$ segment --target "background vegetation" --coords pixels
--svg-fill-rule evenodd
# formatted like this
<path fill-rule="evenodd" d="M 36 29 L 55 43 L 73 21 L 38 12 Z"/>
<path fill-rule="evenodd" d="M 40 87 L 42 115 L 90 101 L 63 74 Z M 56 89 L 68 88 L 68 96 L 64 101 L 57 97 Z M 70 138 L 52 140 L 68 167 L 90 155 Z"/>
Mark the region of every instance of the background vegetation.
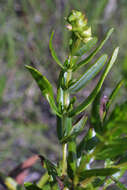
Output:
<path fill-rule="evenodd" d="M 42 153 L 48 155 L 53 160 L 57 160 L 56 155 L 52 154 L 52 152 L 60 152 L 55 137 L 55 119 L 50 110 L 48 105 L 40 95 L 40 92 L 29 74 L 24 67 L 25 64 L 31 65 L 39 69 L 51 81 L 54 86 L 54 90 L 56 90 L 56 80 L 58 76 L 58 66 L 54 64 L 49 51 L 48 44 L 50 34 L 53 29 L 55 30 L 54 45 L 60 59 L 63 60 L 66 55 L 68 42 L 68 32 L 65 27 L 66 23 L 64 19 L 72 9 L 77 9 L 83 11 L 87 16 L 89 22 L 92 26 L 93 33 L 101 40 L 109 28 L 113 27 L 115 28 L 115 32 L 103 49 L 106 52 L 110 54 L 110 50 L 119 45 L 120 49 L 118 60 L 114 68 L 105 84 L 105 95 L 108 95 L 112 88 L 122 77 L 127 78 L 127 42 L 126 38 L 127 30 L 127 1 L 125 0 L 117 1 L 119 0 L 80 0 L 76 1 L 72 0 L 66 1 L 68 0 L 37 0 L 1 0 L 0 3 L 0 114 L 0 171 L 6 174 L 25 159 L 36 153 Z M 117 99 L 117 102 L 123 102 L 126 98 L 126 91 L 124 87 L 120 92 L 122 97 Z M 81 98 L 88 95 L 92 86 L 88 86 L 88 90 L 83 92 L 78 96 Z M 35 169 L 41 170 L 38 165 L 35 165 Z M 52 143 L 47 140 L 50 138 Z"/>

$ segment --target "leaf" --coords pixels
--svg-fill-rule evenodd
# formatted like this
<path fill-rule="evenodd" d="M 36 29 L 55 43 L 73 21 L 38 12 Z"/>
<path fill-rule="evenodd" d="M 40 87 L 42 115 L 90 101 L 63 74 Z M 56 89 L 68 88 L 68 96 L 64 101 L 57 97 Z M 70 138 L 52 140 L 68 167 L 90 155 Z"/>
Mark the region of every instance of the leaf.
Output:
<path fill-rule="evenodd" d="M 115 141 L 113 142 L 108 145 L 103 146 L 101 151 L 100 151 L 96 154 L 96 158 L 99 160 L 112 159 L 118 156 L 123 154 L 127 149 L 127 137 L 126 139 L 124 138 L 122 139 L 118 139 L 118 141 L 113 140 Z"/>
<path fill-rule="evenodd" d="M 44 185 L 44 186 L 42 190 L 51 190 L 50 185 L 51 184 L 48 184 Z"/>
<path fill-rule="evenodd" d="M 40 187 L 41 188 L 45 186 L 45 185 L 49 179 L 49 176 L 47 172 L 44 174 L 43 175 L 39 180 L 37 184 L 39 188 Z"/>
<path fill-rule="evenodd" d="M 91 115 L 91 122 L 92 126 L 95 130 L 97 133 L 103 132 L 102 131 L 102 126 L 100 114 L 100 104 L 101 94 L 101 90 L 97 95 L 93 102 L 92 106 Z"/>
<path fill-rule="evenodd" d="M 33 184 L 29 182 L 28 182 L 24 184 L 26 190 L 41 190 L 41 188 L 40 188 L 35 184 Z"/>
<path fill-rule="evenodd" d="M 127 134 L 127 127 L 126 129 L 127 123 L 127 101 L 125 102 L 124 103 L 120 105 L 116 105 L 112 112 L 111 113 L 107 121 L 106 121 L 104 126 L 105 130 L 110 132 L 110 135 L 118 137 L 116 136 L 120 136 L 121 133 L 123 135 L 124 133 Z M 111 130 L 115 132 L 112 133 L 111 131 Z M 116 134 L 117 133 L 119 134 Z"/>
<path fill-rule="evenodd" d="M 117 165 L 119 168 L 127 166 L 127 152 L 123 153 L 121 156 L 120 154 L 119 162 L 118 160 Z"/>
<path fill-rule="evenodd" d="M 96 178 L 93 182 L 92 184 L 95 189 L 95 187 L 99 187 L 103 185 L 104 185 L 105 182 L 105 178 L 103 176 L 104 179 Z"/>
<path fill-rule="evenodd" d="M 75 177 L 76 169 L 77 165 L 76 164 L 77 159 L 76 161 L 77 157 L 76 148 L 76 142 L 74 138 L 73 141 L 69 142 L 68 145 L 68 150 L 67 165 L 67 169 L 69 177 L 72 179 Z"/>
<path fill-rule="evenodd" d="M 107 59 L 107 55 L 104 55 L 102 56 L 97 60 L 95 64 L 90 67 L 72 86 L 69 87 L 69 91 L 72 93 L 74 93 L 78 91 L 82 88 L 85 87 L 86 84 L 95 77 L 102 68 L 104 65 Z"/>
<path fill-rule="evenodd" d="M 61 117 L 57 117 L 57 135 L 60 141 L 63 142 L 61 141 L 64 136 L 68 136 L 69 133 L 72 128 L 72 118 L 68 117 L 64 116 L 66 117 L 62 116 L 64 117 L 59 118 Z"/>
<path fill-rule="evenodd" d="M 64 67 L 58 58 L 53 47 L 52 40 L 53 40 L 54 32 L 55 31 L 53 31 L 50 38 L 49 43 L 49 47 L 51 54 L 53 58 L 59 66 L 63 69 L 64 69 Z"/>
<path fill-rule="evenodd" d="M 43 167 L 44 163 L 48 172 L 49 176 L 51 176 L 53 179 L 54 180 L 56 181 L 56 177 L 58 176 L 56 168 L 56 166 L 50 161 L 43 156 L 41 155 L 39 155 L 39 157 L 40 159 Z"/>
<path fill-rule="evenodd" d="M 95 37 L 93 38 L 87 43 L 82 46 L 75 54 L 75 56 L 81 56 L 92 48 L 97 42 L 97 38 Z"/>
<path fill-rule="evenodd" d="M 121 80 L 116 86 L 112 92 L 110 96 L 106 105 L 106 113 L 108 111 L 111 104 L 115 98 L 119 90 L 123 84 L 124 80 Z"/>
<path fill-rule="evenodd" d="M 80 113 L 84 111 L 89 105 L 90 104 L 91 104 L 100 90 L 105 79 L 108 73 L 115 62 L 116 60 L 119 48 L 118 47 L 114 50 L 113 54 L 108 63 L 106 66 L 106 67 L 97 85 L 91 93 L 84 102 L 83 102 L 78 106 L 72 110 L 69 114 L 69 117 L 71 117 Z"/>
<path fill-rule="evenodd" d="M 62 125 L 63 127 L 62 121 L 63 119 L 57 116 L 57 136 L 60 141 L 63 137 L 63 128 Z"/>
<path fill-rule="evenodd" d="M 105 122 L 107 115 L 107 114 L 110 107 L 110 106 L 118 93 L 120 89 L 123 84 L 124 80 L 123 80 L 119 81 L 119 82 L 113 90 L 109 97 L 107 102 L 106 105 L 106 109 L 104 113 L 103 114 L 103 118 Z"/>
<path fill-rule="evenodd" d="M 82 140 L 77 147 L 77 153 L 78 159 L 80 157 L 83 151 L 89 151 L 93 149 L 99 142 L 99 139 L 95 136 L 87 140 L 86 137 L 86 135 Z"/>
<path fill-rule="evenodd" d="M 86 179 L 87 178 L 95 177 L 100 176 L 109 176 L 119 171 L 119 169 L 113 168 L 103 168 L 99 169 L 95 169 L 85 170 L 85 171 L 78 174 L 80 182 L 81 181 L 82 181 Z"/>
<path fill-rule="evenodd" d="M 35 80 L 41 91 L 43 96 L 46 98 L 50 105 L 53 112 L 59 116 L 61 116 L 57 109 L 54 98 L 52 85 L 50 83 L 45 76 L 42 75 L 39 71 L 34 68 L 30 66 L 26 65 L 25 67 L 28 69 L 32 76 Z"/>
<path fill-rule="evenodd" d="M 103 46 L 109 38 L 111 35 L 114 29 L 112 28 L 111 28 L 106 35 L 104 39 L 98 47 L 84 60 L 78 63 L 74 68 L 74 70 L 76 70 L 90 62 L 98 52 Z"/>
<path fill-rule="evenodd" d="M 73 139 L 74 138 L 75 138 L 83 131 L 85 123 L 86 123 L 87 119 L 87 117 L 85 116 L 83 117 L 72 127 L 67 136 L 64 137 L 61 141 L 61 143 L 65 143 Z"/>

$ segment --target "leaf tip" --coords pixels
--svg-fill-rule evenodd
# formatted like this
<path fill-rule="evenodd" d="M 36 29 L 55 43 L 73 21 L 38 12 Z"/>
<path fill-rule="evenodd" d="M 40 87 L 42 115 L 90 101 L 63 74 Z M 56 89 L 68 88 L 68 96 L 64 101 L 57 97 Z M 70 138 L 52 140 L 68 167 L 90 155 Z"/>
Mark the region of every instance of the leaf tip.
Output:
<path fill-rule="evenodd" d="M 114 28 L 112 27 L 109 31 L 110 36 L 114 31 Z"/>
<path fill-rule="evenodd" d="M 32 67 L 28 65 L 25 65 L 25 68 L 29 70 L 33 68 Z"/>
<path fill-rule="evenodd" d="M 56 31 L 52 30 L 50 38 L 50 42 L 52 42 L 53 37 L 55 32 Z"/>
<path fill-rule="evenodd" d="M 120 47 L 118 47 L 120 46 L 116 47 L 115 51 L 118 53 L 116 54 L 118 54 Z"/>

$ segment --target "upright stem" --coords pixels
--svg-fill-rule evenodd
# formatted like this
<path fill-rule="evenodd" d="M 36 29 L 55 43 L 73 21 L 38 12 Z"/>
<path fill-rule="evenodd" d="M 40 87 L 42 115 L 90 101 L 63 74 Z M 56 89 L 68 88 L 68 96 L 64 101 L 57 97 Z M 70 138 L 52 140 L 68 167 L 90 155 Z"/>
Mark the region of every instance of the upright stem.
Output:
<path fill-rule="evenodd" d="M 57 99 L 59 108 L 61 112 L 62 116 L 60 119 L 58 116 L 57 121 L 57 130 L 59 134 L 59 140 L 60 140 L 65 136 L 67 135 L 72 126 L 72 122 L 71 118 L 68 118 L 67 113 L 68 113 L 68 109 L 70 105 L 70 94 L 68 90 L 70 80 L 72 79 L 72 64 L 71 66 L 72 60 L 70 55 L 67 61 L 68 65 L 68 69 L 66 70 L 62 70 L 59 77 L 58 90 L 59 93 L 58 94 Z M 62 174 L 60 175 L 66 175 L 67 173 L 67 143 L 63 143 L 62 146 Z"/>
<path fill-rule="evenodd" d="M 65 175 L 66 174 L 67 164 L 67 159 L 66 161 L 67 155 L 67 144 L 63 144 L 62 147 L 62 153 L 63 157 L 62 164 L 62 175 Z"/>
<path fill-rule="evenodd" d="M 65 71 L 63 75 L 63 78 L 65 83 L 66 89 L 63 89 L 63 105 L 65 113 L 63 115 L 63 121 L 62 123 L 63 131 L 66 131 L 66 133 L 69 129 L 70 125 L 70 121 L 68 121 L 68 117 L 66 115 L 68 107 L 70 103 L 70 95 L 68 91 L 68 85 L 71 79 L 72 75 L 72 71 L 68 69 L 68 71 Z M 65 175 L 66 174 L 67 166 L 67 143 L 63 143 L 65 144 L 62 144 L 62 152 L 63 156 L 62 165 L 62 175 Z"/>

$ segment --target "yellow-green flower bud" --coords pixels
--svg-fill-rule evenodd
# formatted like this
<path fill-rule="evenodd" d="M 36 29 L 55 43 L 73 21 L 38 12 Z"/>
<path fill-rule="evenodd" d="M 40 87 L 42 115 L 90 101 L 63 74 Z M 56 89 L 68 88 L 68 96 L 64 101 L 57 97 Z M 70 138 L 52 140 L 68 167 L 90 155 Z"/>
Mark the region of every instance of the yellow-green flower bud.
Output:
<path fill-rule="evenodd" d="M 86 43 L 90 40 L 92 39 L 91 27 L 88 27 L 87 22 L 87 18 L 86 20 L 84 13 L 83 15 L 80 11 L 74 10 L 73 9 L 67 18 L 67 20 L 69 24 L 67 27 L 70 31 L 73 31 L 76 36 L 85 43 Z"/>

